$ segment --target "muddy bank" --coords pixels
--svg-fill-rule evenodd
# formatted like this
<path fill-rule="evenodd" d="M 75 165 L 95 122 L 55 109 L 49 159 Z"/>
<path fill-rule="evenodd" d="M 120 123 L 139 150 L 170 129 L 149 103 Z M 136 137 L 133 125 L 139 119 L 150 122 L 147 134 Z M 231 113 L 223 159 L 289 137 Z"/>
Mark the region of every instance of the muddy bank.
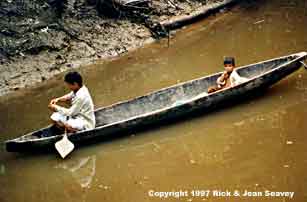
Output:
<path fill-rule="evenodd" d="M 98 0 L 69 0 L 65 1 L 55 0 L 23 0 L 17 1 L 5 0 L 0 3 L 0 95 L 26 87 L 32 86 L 36 83 L 41 82 L 63 71 L 91 63 L 98 59 L 114 58 L 131 50 L 153 41 L 158 38 L 167 36 L 167 29 L 179 28 L 178 24 L 171 24 L 176 20 L 179 24 L 189 23 L 186 19 L 190 16 L 207 14 L 207 10 L 233 2 L 229 0 L 168 0 L 147 2 L 129 9 L 121 8 L 112 9 Z"/>

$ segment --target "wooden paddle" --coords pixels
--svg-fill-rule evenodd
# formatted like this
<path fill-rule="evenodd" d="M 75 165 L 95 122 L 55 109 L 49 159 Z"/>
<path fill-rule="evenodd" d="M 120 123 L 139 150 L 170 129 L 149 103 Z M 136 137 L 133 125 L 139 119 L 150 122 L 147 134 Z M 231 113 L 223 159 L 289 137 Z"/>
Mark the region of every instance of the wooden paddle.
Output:
<path fill-rule="evenodd" d="M 58 152 L 63 159 L 74 150 L 74 144 L 68 139 L 67 134 L 66 127 L 65 129 L 65 133 L 62 139 L 55 143 L 55 147 Z"/>

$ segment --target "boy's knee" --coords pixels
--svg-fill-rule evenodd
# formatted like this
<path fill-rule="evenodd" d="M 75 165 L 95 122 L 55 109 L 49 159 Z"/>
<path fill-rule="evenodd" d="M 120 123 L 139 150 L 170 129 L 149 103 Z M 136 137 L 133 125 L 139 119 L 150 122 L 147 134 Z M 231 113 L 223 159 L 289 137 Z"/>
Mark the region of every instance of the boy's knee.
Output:
<path fill-rule="evenodd" d="M 66 120 L 66 116 L 65 116 L 58 112 L 55 112 L 50 116 L 51 120 L 58 122 L 63 122 L 63 124 Z"/>

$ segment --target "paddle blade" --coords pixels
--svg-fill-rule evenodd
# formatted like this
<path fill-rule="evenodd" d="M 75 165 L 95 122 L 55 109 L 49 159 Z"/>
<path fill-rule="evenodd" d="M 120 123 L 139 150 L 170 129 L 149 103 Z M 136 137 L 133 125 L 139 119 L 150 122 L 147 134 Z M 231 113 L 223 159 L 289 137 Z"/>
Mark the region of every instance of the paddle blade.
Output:
<path fill-rule="evenodd" d="M 55 143 L 55 147 L 58 152 L 63 159 L 74 150 L 74 145 L 67 137 L 67 135 L 64 135 L 62 139 L 59 141 Z"/>

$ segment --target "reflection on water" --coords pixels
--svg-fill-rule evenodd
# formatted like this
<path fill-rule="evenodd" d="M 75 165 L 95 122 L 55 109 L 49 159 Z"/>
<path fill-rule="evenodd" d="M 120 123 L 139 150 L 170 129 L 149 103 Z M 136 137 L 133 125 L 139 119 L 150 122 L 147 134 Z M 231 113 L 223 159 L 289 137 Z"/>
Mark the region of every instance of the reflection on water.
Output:
<path fill-rule="evenodd" d="M 307 201 L 307 195 L 305 190 L 307 179 L 306 169 L 307 165 L 306 135 L 307 127 L 307 72 L 303 68 L 296 72 L 259 96 L 247 101 L 215 112 L 176 123 L 154 128 L 116 140 L 92 145 L 88 147 L 78 148 L 64 161 L 55 153 L 45 154 L 10 154 L 1 150 L 0 161 L 0 201 L 43 201 L 47 202 L 88 201 L 126 201 L 162 201 L 157 198 L 150 198 L 147 193 L 150 189 L 161 191 L 185 189 L 247 189 L 253 191 L 263 191 L 267 189 L 275 191 L 295 191 L 294 201 Z M 223 13 L 177 32 L 168 49 L 165 39 L 112 62 L 98 63 L 82 70 L 86 83 L 92 94 L 97 107 L 142 95 L 154 90 L 219 71 L 224 56 L 231 55 L 236 57 L 238 66 L 292 53 L 307 50 L 307 18 L 306 11 L 307 5 L 304 0 L 284 1 L 275 0 L 269 1 L 246 1 L 229 12 Z M 19 96 L 0 98 L 0 141 L 8 139 L 44 126 L 48 124 L 48 100 L 68 91 L 62 88 L 62 75 L 34 89 L 21 92 Z M 203 201 L 196 198 L 181 198 L 167 201 Z M 260 201 L 288 201 L 281 198 L 267 198 Z M 210 197 L 207 201 L 219 201 Z M 241 198 L 234 201 L 248 201 Z M 181 102 L 174 100 L 175 105 Z"/>
<path fill-rule="evenodd" d="M 80 185 L 83 188 L 90 188 L 91 183 L 95 175 L 96 165 L 96 159 L 95 155 L 90 157 L 86 157 L 78 159 L 71 160 L 68 162 L 63 162 L 55 166 L 55 168 L 62 168 L 60 169 L 68 170 Z"/>

